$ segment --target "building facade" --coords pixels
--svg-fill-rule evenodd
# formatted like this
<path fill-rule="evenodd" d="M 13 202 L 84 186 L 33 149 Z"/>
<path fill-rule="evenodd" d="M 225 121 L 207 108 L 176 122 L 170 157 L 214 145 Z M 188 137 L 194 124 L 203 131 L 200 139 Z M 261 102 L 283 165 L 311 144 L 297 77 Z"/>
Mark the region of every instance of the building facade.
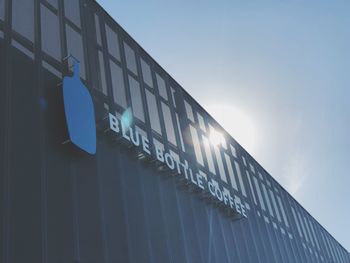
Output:
<path fill-rule="evenodd" d="M 350 263 L 350 254 L 287 192 L 159 65 L 93 0 L 0 0 L 0 182 L 2 189 L 0 197 L 0 258 L 3 263 L 52 262 L 162 262 L 267 262 L 315 262 Z M 71 68 L 80 64 L 80 78 L 82 89 L 86 88 L 93 101 L 96 134 L 95 151 L 86 152 L 76 140 L 87 137 L 86 121 L 89 116 L 83 115 L 71 122 L 65 90 L 71 90 L 63 78 L 78 72 Z M 73 97 L 77 101 L 72 111 L 81 111 L 83 103 L 78 96 Z M 76 138 L 72 126 L 80 132 Z"/>

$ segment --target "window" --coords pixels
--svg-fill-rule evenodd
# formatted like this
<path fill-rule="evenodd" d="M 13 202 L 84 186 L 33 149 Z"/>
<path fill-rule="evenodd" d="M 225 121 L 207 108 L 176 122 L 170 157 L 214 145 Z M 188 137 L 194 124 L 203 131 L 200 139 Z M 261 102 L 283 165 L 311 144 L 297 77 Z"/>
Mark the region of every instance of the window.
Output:
<path fill-rule="evenodd" d="M 223 181 L 227 183 L 227 180 L 225 170 L 223 165 L 222 156 L 221 158 L 221 153 L 220 149 L 216 146 L 214 146 L 214 150 L 216 157 L 219 170 L 220 176 L 220 177 Z"/>
<path fill-rule="evenodd" d="M 278 202 L 280 206 L 282 213 L 283 218 L 285 223 L 288 228 L 289 226 L 289 225 L 285 211 L 281 200 L 280 196 L 277 196 Z"/>
<path fill-rule="evenodd" d="M 34 0 L 13 0 L 12 3 L 12 23 L 13 29 L 24 37 L 33 42 L 34 40 Z"/>
<path fill-rule="evenodd" d="M 297 218 L 296 215 L 295 211 L 293 207 L 291 207 L 293 216 L 297 226 L 298 232 L 301 238 L 302 237 L 303 237 L 299 223 Z"/>
<path fill-rule="evenodd" d="M 98 56 L 100 72 L 99 71 L 100 82 L 101 88 L 104 95 L 107 95 L 107 88 L 106 79 L 105 68 L 103 54 L 101 51 L 98 51 Z"/>
<path fill-rule="evenodd" d="M 133 78 L 134 77 L 129 76 L 129 82 L 131 99 L 132 107 L 134 116 L 138 118 L 140 120 L 144 122 L 144 116 L 142 99 L 140 87 L 139 83 Z"/>
<path fill-rule="evenodd" d="M 205 151 L 208 164 L 209 171 L 213 173 L 214 174 L 216 174 L 213 158 L 211 151 L 209 140 L 203 135 L 202 137 L 204 148 Z"/>
<path fill-rule="evenodd" d="M 57 15 L 55 14 L 47 8 L 42 4 L 41 5 L 41 33 L 42 49 L 43 51 L 57 60 L 61 61 L 61 53 L 60 38 L 59 21 Z"/>
<path fill-rule="evenodd" d="M 65 0 L 64 3 L 65 16 L 72 22 L 79 27 L 80 27 L 80 9 L 79 0 Z"/>
<path fill-rule="evenodd" d="M 172 87 L 170 87 L 171 95 L 172 100 L 174 108 L 178 107 L 176 105 L 176 90 Z"/>
<path fill-rule="evenodd" d="M 261 191 L 260 190 L 259 183 L 256 177 L 254 175 L 253 177 L 254 183 L 256 188 L 259 200 L 261 207 L 265 212 L 266 210 L 266 208 L 263 200 Z"/>
<path fill-rule="evenodd" d="M 159 117 L 159 113 L 158 111 L 156 99 L 153 93 L 146 89 L 145 91 L 148 109 L 149 116 L 150 120 L 151 128 L 156 132 L 159 134 L 163 134 L 161 132 L 161 129 Z"/>
<path fill-rule="evenodd" d="M 307 220 L 305 216 L 303 217 L 307 232 L 310 238 L 312 245 L 315 246 L 315 244 L 313 240 L 313 238 L 311 234 L 311 233 Z"/>
<path fill-rule="evenodd" d="M 187 101 L 184 101 L 185 105 L 185 107 L 188 119 L 192 121 L 194 124 L 195 120 L 194 122 L 194 117 L 192 107 Z"/>
<path fill-rule="evenodd" d="M 269 212 L 272 217 L 274 216 L 272 209 L 272 208 L 269 197 L 268 196 L 267 190 L 265 184 L 262 183 L 262 185 L 261 183 L 262 187 L 266 201 Z"/>
<path fill-rule="evenodd" d="M 269 189 L 270 195 L 275 211 L 275 212 L 277 216 L 278 221 L 281 222 L 282 222 L 279 210 L 277 206 L 276 200 L 273 192 L 271 192 L 273 191 Z"/>
<path fill-rule="evenodd" d="M 126 43 L 124 41 L 124 48 L 126 60 L 127 68 L 136 75 L 137 75 L 137 70 L 135 54 L 134 50 Z"/>
<path fill-rule="evenodd" d="M 95 14 L 94 16 L 95 24 L 96 36 L 96 40 L 98 45 L 102 46 L 101 30 L 100 29 L 99 17 Z"/>
<path fill-rule="evenodd" d="M 245 157 L 243 155 L 242 158 L 244 166 L 248 167 L 247 166 L 247 163 Z"/>
<path fill-rule="evenodd" d="M 237 158 L 237 154 L 236 149 L 234 146 L 230 145 L 230 147 L 232 155 L 233 156 L 236 158 Z"/>
<path fill-rule="evenodd" d="M 234 161 L 236 171 L 238 176 L 238 180 L 240 185 L 241 190 L 244 196 L 246 196 L 246 192 L 245 187 L 244 185 L 242 176 L 239 164 L 237 163 L 239 162 Z"/>
<path fill-rule="evenodd" d="M 160 96 L 164 98 L 166 100 L 168 100 L 167 89 L 166 90 L 166 85 L 164 80 L 160 75 L 156 74 L 156 76 L 158 87 L 159 92 Z"/>
<path fill-rule="evenodd" d="M 141 62 L 142 74 L 144 82 L 145 83 L 150 87 L 153 88 L 153 87 L 152 75 L 150 67 L 141 57 Z"/>
<path fill-rule="evenodd" d="M 177 113 L 175 113 L 175 114 L 177 125 L 179 135 L 181 144 L 181 149 L 182 147 L 183 152 L 185 152 L 185 148 L 183 140 L 182 132 L 179 120 L 179 117 Z"/>
<path fill-rule="evenodd" d="M 108 51 L 109 51 L 110 55 L 111 55 L 115 58 L 120 61 L 120 55 L 119 44 L 118 35 L 107 25 L 105 25 L 106 34 Z"/>
<path fill-rule="evenodd" d="M 84 53 L 82 39 L 81 35 L 73 29 L 68 25 L 66 25 L 67 45 L 67 53 L 72 55 L 77 59 L 80 61 L 81 77 L 85 79 L 85 66 Z"/>
<path fill-rule="evenodd" d="M 162 107 L 163 115 L 164 119 L 165 127 L 168 140 L 170 142 L 174 145 L 176 146 L 177 145 L 175 132 L 171 114 L 169 107 L 163 102 L 161 103 Z"/>
<path fill-rule="evenodd" d="M 199 127 L 205 132 L 206 132 L 206 128 L 204 120 L 202 116 L 198 113 L 197 114 L 199 125 Z"/>
<path fill-rule="evenodd" d="M 250 163 L 249 164 L 250 169 L 255 175 L 255 170 L 254 166 Z"/>
<path fill-rule="evenodd" d="M 199 141 L 197 130 L 191 125 L 190 126 L 190 130 L 193 144 L 196 158 L 198 163 L 204 166 L 204 163 L 202 154 Z"/>
<path fill-rule="evenodd" d="M 125 109 L 127 108 L 127 103 L 126 98 L 125 87 L 124 82 L 122 69 L 116 64 L 111 60 L 110 61 L 110 68 L 111 72 L 112 86 L 114 102 L 116 103 Z"/>
<path fill-rule="evenodd" d="M 246 171 L 247 176 L 249 185 L 253 196 L 254 203 L 257 205 L 258 205 L 256 197 L 253 186 L 252 184 L 250 175 L 248 171 Z"/>
<path fill-rule="evenodd" d="M 226 162 L 229 175 L 232 187 L 236 190 L 238 191 L 237 183 L 235 177 L 233 170 L 232 163 L 229 155 L 225 153 L 224 154 Z"/>
<path fill-rule="evenodd" d="M 307 235 L 305 227 L 301 216 L 299 212 L 297 212 L 299 219 L 300 225 L 302 226 L 303 234 L 304 232 L 304 237 L 305 237 L 307 242 L 309 242 L 308 235 Z"/>

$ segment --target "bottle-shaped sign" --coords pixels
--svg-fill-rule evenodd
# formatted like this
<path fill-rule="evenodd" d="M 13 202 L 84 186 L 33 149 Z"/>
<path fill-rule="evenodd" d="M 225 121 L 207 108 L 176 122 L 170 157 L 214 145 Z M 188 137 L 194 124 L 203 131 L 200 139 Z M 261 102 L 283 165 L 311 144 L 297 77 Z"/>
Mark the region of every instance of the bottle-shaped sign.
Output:
<path fill-rule="evenodd" d="M 79 62 L 74 62 L 73 68 L 74 72 L 72 77 L 64 76 L 63 83 L 63 94 L 65 113 L 68 132 L 69 139 L 75 146 L 92 155 L 96 153 L 96 128 L 94 107 L 91 95 L 86 87 L 80 79 L 80 66 Z"/>

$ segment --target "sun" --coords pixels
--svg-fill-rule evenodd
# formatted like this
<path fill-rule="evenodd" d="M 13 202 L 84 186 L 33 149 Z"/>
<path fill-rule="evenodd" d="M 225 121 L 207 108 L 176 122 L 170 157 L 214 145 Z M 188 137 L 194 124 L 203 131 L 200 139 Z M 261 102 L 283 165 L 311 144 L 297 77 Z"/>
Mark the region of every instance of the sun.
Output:
<path fill-rule="evenodd" d="M 226 131 L 240 144 L 247 150 L 252 153 L 256 147 L 256 131 L 255 127 L 254 122 L 251 116 L 242 110 L 230 105 L 222 104 L 213 104 L 206 107 L 207 110 Z M 217 132 L 212 132 L 210 135 L 210 140 L 212 144 L 217 145 L 222 142 L 223 135 Z"/>

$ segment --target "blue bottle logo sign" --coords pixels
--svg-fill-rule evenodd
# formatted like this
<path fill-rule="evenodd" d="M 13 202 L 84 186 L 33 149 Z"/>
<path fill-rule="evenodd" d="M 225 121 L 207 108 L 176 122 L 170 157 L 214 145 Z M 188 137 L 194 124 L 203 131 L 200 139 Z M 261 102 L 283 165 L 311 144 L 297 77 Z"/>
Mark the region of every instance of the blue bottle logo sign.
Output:
<path fill-rule="evenodd" d="M 76 146 L 82 150 L 92 155 L 96 154 L 96 128 L 94 107 L 91 95 L 86 87 L 80 79 L 80 66 L 79 62 L 74 62 L 74 72 L 72 77 L 64 76 L 63 83 L 63 95 L 65 114 L 68 132 L 69 140 Z"/>

